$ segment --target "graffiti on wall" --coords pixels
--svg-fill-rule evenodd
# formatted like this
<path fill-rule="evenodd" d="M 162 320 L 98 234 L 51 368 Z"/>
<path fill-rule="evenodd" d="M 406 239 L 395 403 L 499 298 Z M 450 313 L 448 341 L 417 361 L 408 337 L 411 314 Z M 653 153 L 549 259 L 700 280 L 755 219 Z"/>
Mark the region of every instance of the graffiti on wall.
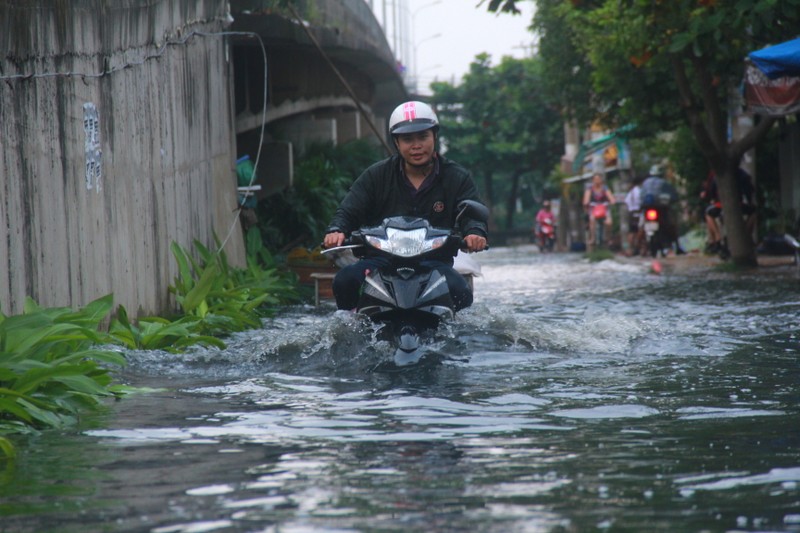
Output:
<path fill-rule="evenodd" d="M 95 189 L 99 193 L 103 185 L 101 184 L 102 171 L 99 119 L 99 114 L 95 104 L 88 102 L 83 104 L 83 108 L 85 139 L 85 180 L 87 190 Z"/>

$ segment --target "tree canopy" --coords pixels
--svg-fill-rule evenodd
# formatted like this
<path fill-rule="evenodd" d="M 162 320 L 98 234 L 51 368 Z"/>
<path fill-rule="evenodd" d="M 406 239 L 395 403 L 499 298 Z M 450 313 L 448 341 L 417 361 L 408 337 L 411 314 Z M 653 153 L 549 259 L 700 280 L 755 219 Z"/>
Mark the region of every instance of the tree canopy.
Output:
<path fill-rule="evenodd" d="M 496 206 L 502 193 L 505 197 L 506 228 L 511 228 L 514 208 L 520 193 L 523 177 L 541 189 L 563 150 L 562 122 L 558 110 L 547 102 L 541 89 L 543 73 L 541 62 L 536 59 L 518 59 L 504 57 L 496 67 L 491 67 L 489 55 L 480 54 L 470 66 L 470 71 L 459 86 L 439 82 L 432 84 L 433 95 L 431 101 L 436 107 L 442 126 L 441 138 L 448 157 L 452 157 L 472 170 L 478 182 L 483 184 L 485 201 Z"/>
<path fill-rule="evenodd" d="M 737 139 L 729 135 L 730 118 L 741 110 L 739 91 L 748 52 L 795 37 L 800 29 L 800 0 L 537 0 L 534 27 L 540 38 L 539 51 L 547 73 L 544 79 L 550 96 L 558 101 L 565 118 L 583 124 L 598 122 L 612 128 L 625 123 L 636 123 L 638 135 L 673 130 L 679 122 L 688 125 L 701 152 L 717 175 L 733 260 L 740 264 L 755 264 L 755 249 L 743 223 L 735 174 L 745 152 L 755 146 L 773 124 L 774 118 L 760 117 L 750 131 Z M 487 9 L 514 12 L 518 0 L 491 0 Z"/>

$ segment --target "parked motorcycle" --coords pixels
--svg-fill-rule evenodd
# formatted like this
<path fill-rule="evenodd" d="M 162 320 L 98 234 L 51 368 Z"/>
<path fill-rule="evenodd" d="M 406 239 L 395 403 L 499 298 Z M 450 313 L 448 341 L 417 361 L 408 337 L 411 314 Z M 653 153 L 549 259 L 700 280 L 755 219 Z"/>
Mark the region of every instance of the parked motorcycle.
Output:
<path fill-rule="evenodd" d="M 424 261 L 445 252 L 454 254 L 465 245 L 458 229 L 460 219 L 464 216 L 481 221 L 488 220 L 489 210 L 480 203 L 468 200 L 459 205 L 454 229 L 435 228 L 422 218 L 399 216 L 384 219 L 380 225 L 354 231 L 342 246 L 322 251 L 327 254 L 350 247 L 356 256 L 364 256 L 368 251 L 390 259 L 389 265 L 367 274 L 356 309 L 357 313 L 383 325 L 382 330 L 396 345 L 394 365 L 404 367 L 418 363 L 424 354 L 420 347 L 420 335 L 437 328 L 441 322 L 451 320 L 455 314 L 455 308 L 445 276 L 437 270 L 425 266 Z"/>

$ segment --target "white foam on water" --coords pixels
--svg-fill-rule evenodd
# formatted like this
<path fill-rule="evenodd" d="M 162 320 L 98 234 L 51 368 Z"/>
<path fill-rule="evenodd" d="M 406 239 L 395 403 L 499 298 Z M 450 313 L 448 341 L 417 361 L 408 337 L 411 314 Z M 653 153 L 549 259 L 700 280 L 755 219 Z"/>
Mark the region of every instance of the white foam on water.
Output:
<path fill-rule="evenodd" d="M 800 482 L 800 467 L 792 467 L 790 468 L 775 468 L 766 473 L 750 475 L 727 475 L 721 474 L 722 479 L 700 483 L 694 483 L 695 478 L 679 479 L 674 482 L 677 484 L 686 484 L 683 490 L 688 490 L 692 491 L 705 490 L 710 491 L 735 489 L 746 486 L 751 486 L 775 484 L 780 484 L 788 482 Z"/>

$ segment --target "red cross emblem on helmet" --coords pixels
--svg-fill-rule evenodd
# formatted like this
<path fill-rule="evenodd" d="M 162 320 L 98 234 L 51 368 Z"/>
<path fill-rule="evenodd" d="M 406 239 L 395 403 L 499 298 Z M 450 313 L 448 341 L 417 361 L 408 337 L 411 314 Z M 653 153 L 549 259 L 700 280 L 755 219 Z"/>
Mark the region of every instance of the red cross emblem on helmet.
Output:
<path fill-rule="evenodd" d="M 416 102 L 408 102 L 403 105 L 403 114 L 405 120 L 414 120 L 416 117 Z"/>

